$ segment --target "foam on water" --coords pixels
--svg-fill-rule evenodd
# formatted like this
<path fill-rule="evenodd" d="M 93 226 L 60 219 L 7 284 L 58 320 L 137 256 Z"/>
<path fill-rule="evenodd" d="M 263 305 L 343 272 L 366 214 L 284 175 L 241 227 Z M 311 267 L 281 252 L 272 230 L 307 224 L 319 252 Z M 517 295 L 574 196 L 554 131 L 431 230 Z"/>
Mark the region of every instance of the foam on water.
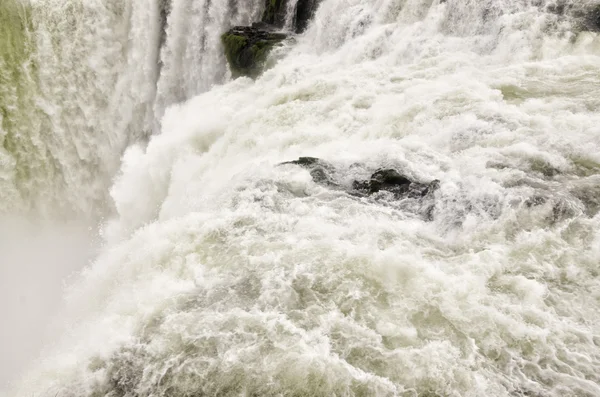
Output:
<path fill-rule="evenodd" d="M 572 18 L 547 12 L 544 1 L 446 2 L 419 0 L 323 0 L 312 24 L 293 46 L 277 50 L 278 63 L 256 81 L 240 78 L 166 110 L 161 132 L 144 147 L 133 146 L 126 152 L 118 178 L 110 191 L 118 215 L 103 229 L 107 246 L 68 293 L 72 323 L 63 343 L 51 348 L 17 387 L 13 395 L 166 396 L 596 396 L 600 394 L 600 281 L 600 201 L 600 39 L 597 33 L 579 32 Z M 396 203 L 357 197 L 315 183 L 304 168 L 276 164 L 305 155 L 326 159 L 339 170 L 341 184 L 350 185 L 381 167 L 393 167 L 415 180 L 441 180 L 431 223 Z"/>

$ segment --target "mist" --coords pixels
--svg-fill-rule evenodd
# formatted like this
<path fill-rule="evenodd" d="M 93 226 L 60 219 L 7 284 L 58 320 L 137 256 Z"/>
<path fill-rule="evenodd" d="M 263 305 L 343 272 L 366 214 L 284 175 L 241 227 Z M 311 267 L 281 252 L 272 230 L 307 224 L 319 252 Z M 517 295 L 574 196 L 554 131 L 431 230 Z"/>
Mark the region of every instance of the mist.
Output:
<path fill-rule="evenodd" d="M 60 334 L 65 324 L 60 314 L 64 307 L 63 296 L 66 286 L 75 279 L 79 271 L 86 265 L 93 255 L 95 244 L 92 229 L 82 222 L 62 222 L 44 223 L 14 218 L 0 220 L 0 396 L 33 364 L 43 350 L 51 347 Z"/>

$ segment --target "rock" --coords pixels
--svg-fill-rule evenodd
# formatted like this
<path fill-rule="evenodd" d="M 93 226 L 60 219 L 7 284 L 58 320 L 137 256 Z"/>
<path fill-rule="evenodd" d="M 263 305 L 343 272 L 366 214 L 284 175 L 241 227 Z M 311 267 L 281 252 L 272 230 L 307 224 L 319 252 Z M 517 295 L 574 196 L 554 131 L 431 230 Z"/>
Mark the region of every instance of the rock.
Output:
<path fill-rule="evenodd" d="M 239 26 L 233 28 L 221 36 L 225 48 L 225 52 L 233 77 L 246 76 L 254 78 L 258 76 L 262 71 L 269 52 L 276 45 L 286 39 L 287 35 L 282 33 L 277 33 L 252 27 Z"/>
<path fill-rule="evenodd" d="M 274 26 L 264 22 L 260 21 L 258 22 L 253 22 L 251 25 L 252 28 L 265 31 L 274 31 L 275 29 L 275 27 Z"/>
<path fill-rule="evenodd" d="M 167 21 L 169 14 L 171 10 L 171 0 L 163 0 L 159 2 L 159 22 L 160 26 L 159 45 L 159 51 L 166 41 L 167 31 L 166 33 L 167 27 Z"/>
<path fill-rule="evenodd" d="M 295 30 L 297 33 L 301 33 L 305 31 L 310 21 L 313 17 L 315 13 L 318 6 L 319 0 L 298 0 L 294 25 Z"/>
<path fill-rule="evenodd" d="M 353 189 L 364 194 L 372 195 L 381 191 L 387 191 L 393 193 L 396 198 L 404 197 L 421 198 L 435 191 L 439 186 L 439 181 L 435 180 L 428 184 L 412 181 L 399 173 L 393 169 L 380 169 L 375 172 L 368 181 L 353 181 Z"/>
<path fill-rule="evenodd" d="M 280 29 L 284 27 L 286 19 L 286 15 L 288 10 L 288 0 L 265 0 L 265 8 L 262 19 L 262 22 Z M 319 0 L 298 0 L 294 12 L 292 19 L 293 23 L 293 31 L 296 33 L 301 33 L 306 29 L 316 10 L 319 2 Z"/>
<path fill-rule="evenodd" d="M 288 0 L 265 0 L 265 8 L 261 21 L 255 22 L 250 26 L 237 26 L 222 35 L 222 42 L 225 48 L 225 54 L 234 78 L 241 76 L 256 77 L 263 71 L 268 54 L 274 46 L 286 39 L 289 35 L 276 31 L 285 28 L 286 17 L 288 10 L 287 4 Z M 292 17 L 293 25 L 293 33 L 299 33 L 305 30 L 317 7 L 319 0 L 298 0 Z"/>
<path fill-rule="evenodd" d="M 345 185 L 343 176 L 338 173 L 334 166 L 318 158 L 312 157 L 300 157 L 299 159 L 282 163 L 280 165 L 292 164 L 308 169 L 312 178 L 316 182 L 338 190 L 346 190 L 350 196 L 359 197 L 373 196 L 377 200 L 381 199 L 391 205 L 396 200 L 395 205 L 402 210 L 418 214 L 427 221 L 432 221 L 435 208 L 434 193 L 439 187 L 441 181 L 435 180 L 428 183 L 415 182 L 393 169 L 380 169 L 374 172 L 368 180 L 359 181 L 355 180 L 350 188 Z M 380 192 L 388 192 L 392 195 L 376 195 Z M 355 165 L 349 168 L 354 168 L 361 165 Z"/>
<path fill-rule="evenodd" d="M 407 199 L 414 204 L 408 204 L 408 207 L 415 208 L 415 212 L 421 213 L 422 217 L 428 221 L 432 221 L 435 208 L 434 193 L 439 187 L 441 181 L 435 180 L 429 183 L 422 183 L 411 180 L 392 169 L 381 169 L 372 174 L 370 180 L 366 181 L 354 181 L 352 186 L 353 190 L 350 194 L 368 195 L 372 195 L 383 191 L 391 193 L 395 200 Z"/>
<path fill-rule="evenodd" d="M 371 175 L 370 179 L 366 181 L 354 181 L 352 186 L 353 190 L 349 194 L 368 196 L 376 194 L 380 192 L 387 192 L 392 194 L 394 200 L 400 200 L 403 209 L 411 212 L 420 214 L 425 221 L 433 221 L 435 208 L 434 194 L 440 185 L 440 180 L 434 180 L 429 183 L 424 183 L 412 181 L 405 176 L 393 169 L 380 169 Z"/>
<path fill-rule="evenodd" d="M 301 157 L 297 160 L 281 163 L 281 165 L 292 164 L 301 166 L 310 170 L 310 174 L 313 180 L 317 183 L 325 184 L 331 186 L 337 186 L 337 184 L 333 181 L 332 174 L 334 170 L 331 165 L 317 158 L 313 157 Z"/>
<path fill-rule="evenodd" d="M 281 163 L 282 164 L 290 164 L 299 165 L 304 167 L 308 167 L 316 165 L 322 162 L 320 159 L 313 157 L 301 157 L 297 160 Z"/>
<path fill-rule="evenodd" d="M 392 191 L 396 192 L 407 191 L 411 181 L 393 169 L 383 169 L 375 172 L 371 177 L 369 184 L 369 193 L 373 194 L 382 190 Z"/>
<path fill-rule="evenodd" d="M 372 174 L 369 180 L 359 181 L 354 180 L 350 193 L 354 195 L 372 195 L 381 191 L 386 191 L 394 194 L 394 198 L 399 198 L 406 197 L 418 199 L 430 196 L 439 188 L 440 180 L 434 180 L 429 183 L 423 183 L 412 181 L 394 169 L 379 169 Z M 309 169 L 314 181 L 318 183 L 324 183 L 332 185 L 339 186 L 339 184 L 334 182 L 335 168 L 330 164 L 318 158 L 312 157 L 301 157 L 297 160 L 280 163 L 280 165 L 293 164 Z"/>

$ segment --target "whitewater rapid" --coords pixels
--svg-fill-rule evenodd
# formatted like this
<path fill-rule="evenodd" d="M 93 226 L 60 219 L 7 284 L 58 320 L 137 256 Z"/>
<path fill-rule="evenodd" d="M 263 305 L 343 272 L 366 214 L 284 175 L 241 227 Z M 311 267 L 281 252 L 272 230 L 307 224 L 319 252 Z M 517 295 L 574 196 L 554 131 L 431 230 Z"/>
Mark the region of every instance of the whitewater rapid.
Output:
<path fill-rule="evenodd" d="M 223 8 L 236 2 L 212 0 L 216 16 L 176 22 L 202 0 L 179 9 L 173 0 L 162 53 L 174 55 L 153 70 L 156 93 L 135 63 L 110 64 L 123 83 L 146 87 L 148 98 L 139 109 L 124 111 L 145 120 L 150 110 L 165 117 L 136 125 L 160 126 L 160 133 L 127 148 L 113 182 L 105 184 L 114 212 L 102 225 L 103 246 L 95 260 L 68 289 L 64 339 L 47 349 L 9 395 L 20 396 L 486 396 L 593 397 L 600 393 L 600 36 L 580 28 L 575 18 L 549 11 L 550 1 L 323 0 L 306 32 L 272 53 L 274 66 L 255 81 L 243 77 L 230 82 L 216 35 L 205 38 L 206 48 L 182 50 L 171 37 L 194 28 L 216 29 L 229 14 L 245 24 L 261 13 L 260 2 L 235 15 Z M 306 169 L 280 162 L 315 155 L 337 168 L 340 185 L 348 187 L 381 167 L 394 168 L 416 181 L 441 180 L 431 221 L 424 220 L 401 203 L 351 196 L 345 191 L 316 183 Z M 140 17 L 142 2 L 131 2 L 130 17 Z"/>

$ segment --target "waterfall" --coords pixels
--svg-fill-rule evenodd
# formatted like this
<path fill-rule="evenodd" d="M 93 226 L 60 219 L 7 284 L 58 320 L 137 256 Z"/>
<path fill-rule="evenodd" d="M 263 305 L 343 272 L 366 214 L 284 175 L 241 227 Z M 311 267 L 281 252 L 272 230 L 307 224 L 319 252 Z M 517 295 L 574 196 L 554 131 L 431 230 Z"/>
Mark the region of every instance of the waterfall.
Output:
<path fill-rule="evenodd" d="M 167 24 L 167 36 L 166 43 L 162 50 L 161 58 L 163 67 L 158 82 L 158 93 L 154 109 L 158 119 L 162 115 L 167 106 L 185 101 L 200 93 L 207 91 L 214 85 L 223 83 L 227 76 L 227 68 L 219 36 L 232 26 L 249 24 L 258 19 L 263 6 L 263 1 L 255 0 L 240 2 L 235 1 L 189 0 L 172 0 L 171 9 Z"/>
<path fill-rule="evenodd" d="M 290 11 L 307 13 L 307 1 L 287 0 L 285 29 L 302 31 L 273 50 L 268 66 L 258 78 L 230 78 L 219 37 L 231 27 L 259 21 L 266 3 L 228 0 L 174 0 L 170 2 L 39 0 L 2 6 L 2 52 L 1 85 L 3 147 L 0 174 L 4 211 L 30 202 L 42 206 L 60 202 L 84 212 L 108 205 L 97 256 L 66 289 L 62 338 L 49 345 L 13 385 L 7 396 L 332 396 L 591 397 L 600 395 L 600 280 L 600 112 L 600 3 L 595 0 L 321 0 L 306 29 L 294 24 Z"/>
<path fill-rule="evenodd" d="M 296 14 L 298 4 L 298 0 L 288 0 L 286 6 L 286 15 L 284 23 L 284 30 L 291 31 L 295 30 L 294 29 L 295 16 Z"/>
<path fill-rule="evenodd" d="M 169 5 L 157 0 L 151 2 L 104 0 L 83 1 L 79 0 L 8 0 L 1 6 L 4 38 L 2 44 L 4 57 L 0 69 L 2 80 L 2 128 L 0 136 L 4 145 L 1 154 L 2 211 L 34 212 L 41 216 L 72 216 L 99 217 L 111 209 L 108 188 L 118 168 L 121 156 L 128 145 L 146 139 L 160 128 L 160 120 L 166 106 L 187 100 L 226 79 L 226 67 L 220 44 L 220 34 L 234 24 L 244 24 L 258 18 L 263 3 L 257 0 L 239 5 L 235 2 L 175 0 Z"/>

